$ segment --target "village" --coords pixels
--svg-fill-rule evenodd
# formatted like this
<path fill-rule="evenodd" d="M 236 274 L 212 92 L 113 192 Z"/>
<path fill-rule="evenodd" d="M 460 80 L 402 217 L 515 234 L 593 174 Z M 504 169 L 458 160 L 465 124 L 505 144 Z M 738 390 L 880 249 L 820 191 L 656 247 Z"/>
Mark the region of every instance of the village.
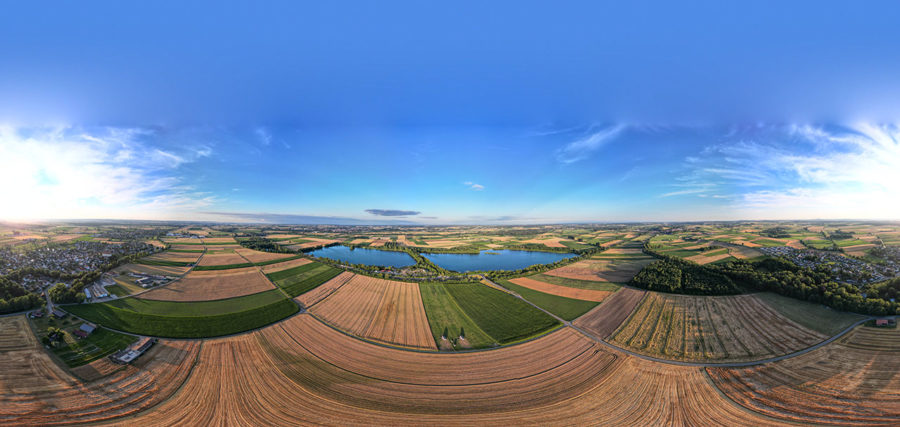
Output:
<path fill-rule="evenodd" d="M 786 246 L 777 246 L 758 248 L 767 255 L 782 257 L 801 267 L 816 269 L 823 265 L 836 276 L 837 280 L 857 286 L 862 286 L 887 280 L 900 275 L 900 264 L 889 260 L 882 264 L 873 264 L 860 259 L 846 256 L 838 252 L 807 249 L 797 249 Z"/>

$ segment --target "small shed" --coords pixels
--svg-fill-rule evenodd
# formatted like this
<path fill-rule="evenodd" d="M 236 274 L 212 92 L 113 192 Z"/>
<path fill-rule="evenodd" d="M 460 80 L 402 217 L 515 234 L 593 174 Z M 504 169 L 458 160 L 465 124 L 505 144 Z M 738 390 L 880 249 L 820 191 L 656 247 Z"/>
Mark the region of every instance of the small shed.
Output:
<path fill-rule="evenodd" d="M 66 315 L 66 313 L 59 309 L 55 308 L 51 312 L 53 316 L 59 318 L 64 318 Z"/>
<path fill-rule="evenodd" d="M 80 325 L 79 329 L 87 334 L 91 334 L 96 329 L 96 325 L 92 324 L 88 322 L 86 322 L 81 325 Z"/>

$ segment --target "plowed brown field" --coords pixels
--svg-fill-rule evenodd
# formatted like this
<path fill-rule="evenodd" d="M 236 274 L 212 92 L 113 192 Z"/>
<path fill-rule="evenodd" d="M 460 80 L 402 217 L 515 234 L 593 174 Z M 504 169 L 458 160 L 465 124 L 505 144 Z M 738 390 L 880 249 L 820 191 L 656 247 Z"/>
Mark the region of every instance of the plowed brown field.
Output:
<path fill-rule="evenodd" d="M 412 347 L 436 350 L 420 294 L 418 284 L 379 279 L 360 275 L 356 275 L 336 291 L 313 307 L 312 312 L 329 323 L 356 335 L 384 342 Z"/>
<path fill-rule="evenodd" d="M 586 330 L 601 339 L 605 339 L 617 329 L 628 317 L 647 292 L 645 291 L 629 288 L 622 288 L 602 303 L 587 313 L 575 320 L 574 324 Z"/>
<path fill-rule="evenodd" d="M 596 290 L 580 289 L 543 282 L 526 277 L 511 279 L 510 282 L 530 289 L 549 294 L 587 301 L 592 301 L 601 302 L 614 292 Z"/>
<path fill-rule="evenodd" d="M 140 298 L 145 299 L 175 301 L 202 301 L 222 299 L 252 294 L 275 288 L 270 281 L 255 267 L 248 267 L 228 270 L 200 271 L 192 271 L 182 278 L 169 284 L 140 295 Z"/>

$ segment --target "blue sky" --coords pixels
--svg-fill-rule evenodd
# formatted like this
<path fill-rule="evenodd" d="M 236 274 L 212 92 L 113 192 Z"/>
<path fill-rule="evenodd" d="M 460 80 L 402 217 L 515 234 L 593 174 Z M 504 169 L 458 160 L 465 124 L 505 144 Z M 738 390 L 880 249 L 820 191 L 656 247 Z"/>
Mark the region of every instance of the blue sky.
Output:
<path fill-rule="evenodd" d="M 897 126 L 900 94 L 900 36 L 898 3 L 766 2 L 611 3 L 467 2 L 442 4 L 419 2 L 244 2 L 160 2 L 152 4 L 95 3 L 9 4 L 0 22 L 0 180 L 17 183 L 0 189 L 3 200 L 0 219 L 74 218 L 204 219 L 230 221 L 477 223 L 828 218 L 896 219 L 900 210 L 900 130 Z"/>

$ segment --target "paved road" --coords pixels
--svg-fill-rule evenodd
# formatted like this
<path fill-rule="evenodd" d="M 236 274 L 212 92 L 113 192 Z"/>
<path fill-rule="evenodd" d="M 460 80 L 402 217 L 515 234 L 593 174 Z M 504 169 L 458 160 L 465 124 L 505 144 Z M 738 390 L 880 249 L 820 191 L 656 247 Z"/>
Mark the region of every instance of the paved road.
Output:
<path fill-rule="evenodd" d="M 875 317 L 868 317 L 856 322 L 841 332 L 820 343 L 802 350 L 775 357 L 745 362 L 729 362 L 721 363 L 709 362 L 705 363 L 699 362 L 688 362 L 671 360 L 659 358 L 637 353 L 621 347 L 612 344 L 603 340 L 587 331 L 523 298 L 518 294 L 499 285 L 482 275 L 482 278 L 496 287 L 523 301 L 549 315 L 561 322 L 567 327 L 571 327 L 587 337 L 603 345 L 621 352 L 643 359 L 663 363 L 682 366 L 701 367 L 742 367 L 758 365 L 787 359 L 801 355 L 817 349 L 834 341 L 847 333 L 859 325 Z"/>

